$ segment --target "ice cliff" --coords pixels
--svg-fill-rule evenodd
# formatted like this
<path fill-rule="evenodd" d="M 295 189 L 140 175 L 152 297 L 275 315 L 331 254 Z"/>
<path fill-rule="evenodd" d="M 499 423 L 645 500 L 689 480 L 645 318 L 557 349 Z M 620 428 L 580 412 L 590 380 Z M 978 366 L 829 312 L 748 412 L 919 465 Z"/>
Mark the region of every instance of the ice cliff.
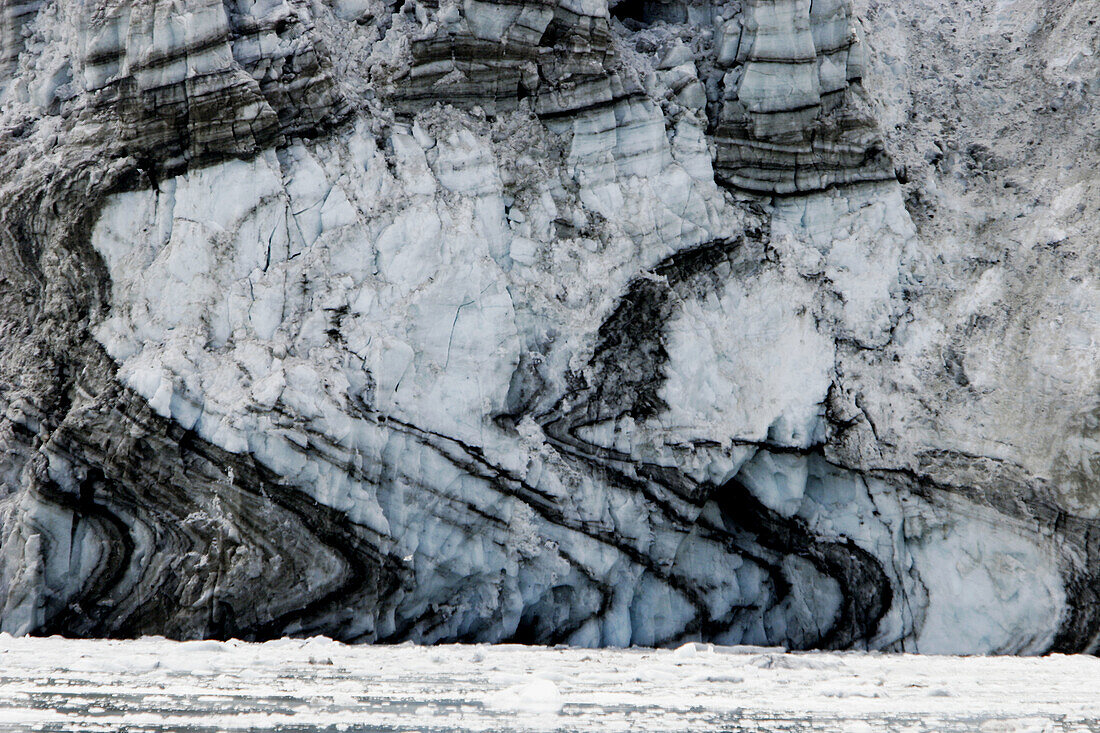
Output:
<path fill-rule="evenodd" d="M 323 634 L 347 641 L 510 641 L 588 645 L 665 645 L 688 641 L 939 652 L 1097 651 L 1100 638 L 1100 9 L 1093 0 L 403 0 L 0 0 L 0 628 L 13 633 L 246 638 Z"/>

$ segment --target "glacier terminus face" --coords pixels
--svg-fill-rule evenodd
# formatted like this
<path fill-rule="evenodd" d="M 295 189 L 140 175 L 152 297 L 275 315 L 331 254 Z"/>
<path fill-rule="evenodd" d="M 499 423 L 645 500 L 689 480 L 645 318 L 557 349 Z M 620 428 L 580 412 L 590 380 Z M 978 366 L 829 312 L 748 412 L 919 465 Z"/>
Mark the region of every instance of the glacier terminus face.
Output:
<path fill-rule="evenodd" d="M 512 642 L 593 646 L 720 644 L 955 653 L 1095 652 L 1100 642 L 1100 517 L 1096 449 L 1100 394 L 1100 300 L 1093 255 L 1100 239 L 1097 127 L 1100 9 L 1078 0 L 1056 14 L 1037 1 L 849 0 L 407 0 L 0 0 L 0 629 L 19 635 L 262 639 L 320 634 L 353 642 Z"/>

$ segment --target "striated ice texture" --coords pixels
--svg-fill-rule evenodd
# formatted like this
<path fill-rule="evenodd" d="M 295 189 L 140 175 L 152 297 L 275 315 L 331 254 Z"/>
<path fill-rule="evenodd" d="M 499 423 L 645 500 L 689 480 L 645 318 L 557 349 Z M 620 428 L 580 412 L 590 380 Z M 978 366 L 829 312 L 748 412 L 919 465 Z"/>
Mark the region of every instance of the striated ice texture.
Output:
<path fill-rule="evenodd" d="M 1080 164 L 1095 160 L 1099 10 L 1078 0 L 1068 21 L 1050 17 L 1032 0 L 958 8 L 942 0 L 902 3 L 835 0 L 454 2 L 322 0 L 0 0 L 0 629 L 19 634 L 247 638 L 321 634 L 348 641 L 508 641 L 603 646 L 715 643 L 942 652 L 1095 651 L 1100 637 L 1100 499 L 1096 493 L 1100 302 L 1093 271 L 1100 184 Z M 1031 62 L 1001 64 L 1004 53 L 1025 48 L 1045 65 L 1040 85 Z"/>

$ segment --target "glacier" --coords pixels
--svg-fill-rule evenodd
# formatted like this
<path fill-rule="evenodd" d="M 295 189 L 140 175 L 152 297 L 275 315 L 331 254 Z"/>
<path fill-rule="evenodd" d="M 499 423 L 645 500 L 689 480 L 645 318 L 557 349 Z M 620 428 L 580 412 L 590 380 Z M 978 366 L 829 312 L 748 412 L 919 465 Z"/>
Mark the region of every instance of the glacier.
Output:
<path fill-rule="evenodd" d="M 509 642 L 587 646 L 676 646 L 686 642 L 939 653 L 1095 652 L 1100 644 L 1100 507 L 1096 478 L 1100 311 L 1092 254 L 1100 238 L 1096 100 L 1100 75 L 1100 9 L 1078 0 L 1056 13 L 1037 0 L 959 4 L 948 0 L 539 0 L 407 0 L 4 0 L 0 8 L 0 630 L 20 635 L 264 639 L 322 634 L 346 642 Z"/>

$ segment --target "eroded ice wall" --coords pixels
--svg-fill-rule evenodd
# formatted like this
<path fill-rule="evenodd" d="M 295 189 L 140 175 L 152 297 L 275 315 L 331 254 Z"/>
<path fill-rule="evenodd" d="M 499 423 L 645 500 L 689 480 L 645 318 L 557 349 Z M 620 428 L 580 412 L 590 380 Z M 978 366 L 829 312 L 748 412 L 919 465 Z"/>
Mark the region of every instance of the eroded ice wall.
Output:
<path fill-rule="evenodd" d="M 892 122 L 922 105 L 923 77 L 901 52 L 922 39 L 885 4 L 853 9 L 844 1 L 439 3 L 134 1 L 42 4 L 36 15 L 4 11 L 26 27 L 2 90 L 2 118 L 0 430 L 3 534 L 0 627 L 19 633 L 264 637 L 315 632 L 354 641 L 518 641 L 591 645 L 668 644 L 684 640 L 948 652 L 1091 650 L 1094 642 L 1095 502 L 1062 490 L 1011 446 L 1028 444 L 1029 421 L 991 423 L 936 386 L 937 369 L 959 386 L 960 352 L 944 340 L 958 309 L 942 307 L 948 285 L 981 294 L 992 287 L 954 240 L 966 228 L 929 224 L 938 170 L 920 168 Z M 1036 392 L 1044 415 L 1095 385 L 1096 371 L 1083 365 Z M 1069 336 L 1048 335 L 1039 354 L 1074 353 L 1092 332 L 1085 318 Z M 979 404 L 1009 404 L 1016 382 L 989 378 Z"/>

